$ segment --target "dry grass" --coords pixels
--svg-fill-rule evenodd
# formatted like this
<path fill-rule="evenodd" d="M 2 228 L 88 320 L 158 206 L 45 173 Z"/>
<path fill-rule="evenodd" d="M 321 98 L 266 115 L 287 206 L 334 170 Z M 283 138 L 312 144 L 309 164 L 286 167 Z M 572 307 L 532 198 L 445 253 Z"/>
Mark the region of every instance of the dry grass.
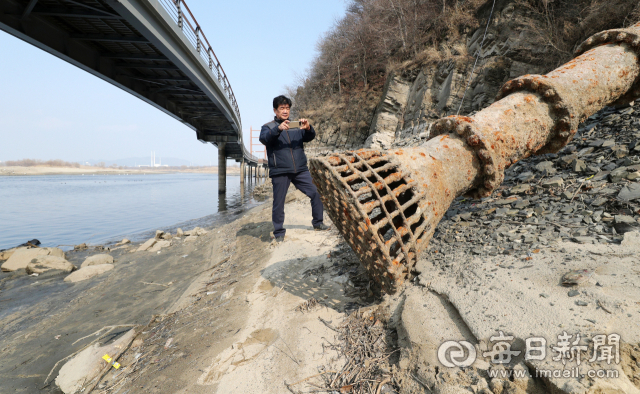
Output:
<path fill-rule="evenodd" d="M 326 366 L 317 374 L 294 383 L 288 384 L 284 383 L 291 393 L 309 392 L 308 390 L 300 391 L 304 385 L 316 392 L 366 394 L 377 394 L 391 390 L 398 392 L 399 385 L 395 374 L 390 366 L 390 358 L 396 353 L 390 337 L 390 333 L 383 321 L 374 315 L 358 311 L 353 313 L 337 328 L 325 322 L 328 327 L 337 332 L 336 343 L 328 342 L 323 347 L 335 351 L 339 354 L 339 361 L 343 363 L 341 368 L 333 368 Z"/>

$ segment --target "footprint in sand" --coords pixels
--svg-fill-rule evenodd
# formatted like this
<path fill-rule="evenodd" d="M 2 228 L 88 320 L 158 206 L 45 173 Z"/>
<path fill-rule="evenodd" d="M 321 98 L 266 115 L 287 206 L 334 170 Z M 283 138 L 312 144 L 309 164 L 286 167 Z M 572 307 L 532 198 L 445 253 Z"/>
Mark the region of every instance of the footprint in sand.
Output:
<path fill-rule="evenodd" d="M 198 385 L 212 385 L 218 383 L 224 375 L 233 371 L 238 367 L 242 365 L 250 362 L 258 356 L 268 347 L 278 339 L 278 331 L 268 328 L 253 331 L 244 342 L 235 344 L 218 355 L 211 366 L 205 370 L 198 380 Z"/>

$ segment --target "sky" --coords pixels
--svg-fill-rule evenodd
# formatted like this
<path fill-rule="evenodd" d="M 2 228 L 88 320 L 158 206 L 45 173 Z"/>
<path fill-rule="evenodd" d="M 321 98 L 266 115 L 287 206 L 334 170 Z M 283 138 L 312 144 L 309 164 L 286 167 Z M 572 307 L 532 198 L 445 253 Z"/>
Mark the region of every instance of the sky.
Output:
<path fill-rule="evenodd" d="M 0 30 L 0 73 L 2 80 L 0 91 L 0 161 L 29 158 L 43 160 L 58 159 L 81 162 L 89 160 L 114 160 L 132 157 L 147 157 L 154 150 L 157 157 L 171 157 L 189 160 L 195 165 L 208 165 L 217 163 L 217 149 L 213 145 L 199 143 L 193 130 L 159 110 L 110 84 Z M 309 1 L 281 0 L 276 2 L 256 0 L 222 2 L 206 0 L 186 0 L 189 6 L 210 42 L 228 77 L 240 107 L 245 142 L 248 149 L 250 127 L 256 129 L 273 118 L 272 98 L 285 92 L 285 87 L 295 85 L 297 77 L 305 72 L 316 54 L 315 43 L 345 12 L 345 0 L 321 0 Z"/>

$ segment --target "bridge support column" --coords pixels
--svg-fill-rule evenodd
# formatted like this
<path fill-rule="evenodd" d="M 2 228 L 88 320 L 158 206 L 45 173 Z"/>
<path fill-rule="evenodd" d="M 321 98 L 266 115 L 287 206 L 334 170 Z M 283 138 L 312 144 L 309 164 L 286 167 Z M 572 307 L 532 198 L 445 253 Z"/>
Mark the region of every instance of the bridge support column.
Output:
<path fill-rule="evenodd" d="M 226 143 L 221 141 L 218 145 L 218 190 L 219 194 L 226 194 Z"/>
<path fill-rule="evenodd" d="M 244 185 L 245 181 L 245 164 L 244 160 L 242 160 L 240 166 L 240 181 L 241 185 Z"/>

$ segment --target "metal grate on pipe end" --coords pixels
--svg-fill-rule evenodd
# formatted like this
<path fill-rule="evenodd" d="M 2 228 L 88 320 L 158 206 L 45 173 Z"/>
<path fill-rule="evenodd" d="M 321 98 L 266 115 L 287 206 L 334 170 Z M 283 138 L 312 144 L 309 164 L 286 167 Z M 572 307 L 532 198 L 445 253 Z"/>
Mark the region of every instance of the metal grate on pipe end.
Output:
<path fill-rule="evenodd" d="M 392 293 L 408 279 L 418 253 L 427 245 L 432 224 L 425 216 L 419 204 L 425 194 L 416 188 L 415 183 L 392 156 L 379 151 L 369 150 L 360 150 L 310 159 L 310 169 L 328 214 L 345 239 L 360 258 L 363 265 L 368 271 L 371 279 L 379 286 L 382 291 Z"/>

